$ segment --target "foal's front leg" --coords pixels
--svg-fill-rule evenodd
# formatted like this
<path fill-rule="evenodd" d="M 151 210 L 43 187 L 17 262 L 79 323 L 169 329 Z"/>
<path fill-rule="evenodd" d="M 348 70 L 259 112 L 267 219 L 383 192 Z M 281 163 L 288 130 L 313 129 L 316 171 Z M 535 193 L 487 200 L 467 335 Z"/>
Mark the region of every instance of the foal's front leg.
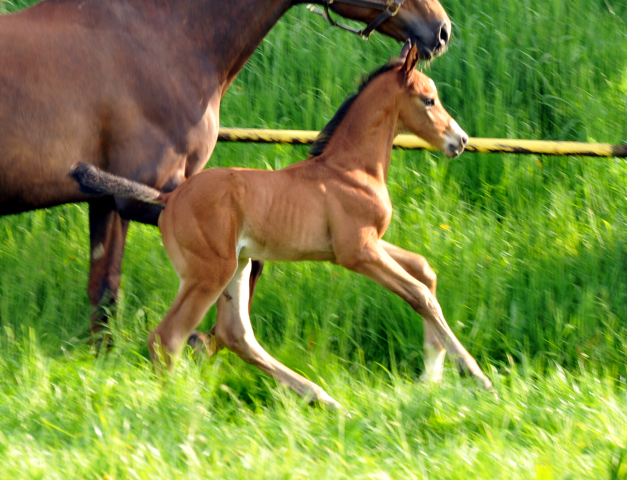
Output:
<path fill-rule="evenodd" d="M 474 376 L 478 383 L 487 389 L 492 389 L 492 383 L 481 370 L 474 358 L 470 355 L 456 337 L 444 318 L 440 305 L 427 286 L 419 281 L 402 268 L 386 250 L 385 245 L 376 240 L 367 243 L 356 253 L 342 256 L 342 265 L 366 276 L 398 295 L 410 304 L 415 311 L 423 316 L 424 320 L 431 325 L 439 341 L 459 364 Z"/>
<path fill-rule="evenodd" d="M 406 250 L 379 239 L 379 243 L 388 254 L 408 273 L 417 280 L 425 285 L 433 296 L 436 297 L 436 292 L 437 276 L 426 260 L 424 256 Z M 446 352 L 439 340 L 435 330 L 431 323 L 423 318 L 424 330 L 424 365 L 425 369 L 420 379 L 429 382 L 440 382 L 443 375 L 443 368 Z"/>
<path fill-rule="evenodd" d="M 216 324 L 212 330 L 215 337 L 217 348 L 225 347 L 236 353 L 246 362 L 256 366 L 277 380 L 286 385 L 300 396 L 312 402 L 317 401 L 338 409 L 341 405 L 331 397 L 319 386 L 293 371 L 269 355 L 258 342 L 254 335 L 248 311 L 251 264 L 250 260 L 241 259 L 236 272 L 218 300 L 217 306 L 218 310 Z"/>

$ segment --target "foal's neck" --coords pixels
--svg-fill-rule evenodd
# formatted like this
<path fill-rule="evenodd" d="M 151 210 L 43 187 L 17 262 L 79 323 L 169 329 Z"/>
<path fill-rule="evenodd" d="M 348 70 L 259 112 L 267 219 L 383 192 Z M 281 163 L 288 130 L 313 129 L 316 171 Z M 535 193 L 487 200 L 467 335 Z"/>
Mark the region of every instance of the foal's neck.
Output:
<path fill-rule="evenodd" d="M 373 80 L 358 96 L 333 134 L 323 153 L 327 163 L 341 169 L 349 171 L 360 171 L 384 183 L 387 177 L 393 141 L 396 134 L 396 129 L 400 108 L 400 88 L 394 74 L 386 74 Z"/>

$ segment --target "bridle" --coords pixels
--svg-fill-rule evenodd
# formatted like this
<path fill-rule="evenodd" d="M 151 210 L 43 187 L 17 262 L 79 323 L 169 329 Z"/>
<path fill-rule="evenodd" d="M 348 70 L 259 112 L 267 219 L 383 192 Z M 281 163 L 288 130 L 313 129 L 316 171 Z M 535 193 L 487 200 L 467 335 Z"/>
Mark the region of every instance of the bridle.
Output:
<path fill-rule="evenodd" d="M 373 31 L 384 22 L 397 14 L 405 0 L 388 0 L 384 3 L 367 0 L 323 0 L 324 12 L 311 4 L 306 7 L 314 13 L 321 15 L 330 25 L 338 27 L 358 35 L 367 40 Z M 332 3 L 340 3 L 354 6 L 383 11 L 373 21 L 364 28 L 360 30 L 334 21 L 330 16 L 329 8 Z"/>

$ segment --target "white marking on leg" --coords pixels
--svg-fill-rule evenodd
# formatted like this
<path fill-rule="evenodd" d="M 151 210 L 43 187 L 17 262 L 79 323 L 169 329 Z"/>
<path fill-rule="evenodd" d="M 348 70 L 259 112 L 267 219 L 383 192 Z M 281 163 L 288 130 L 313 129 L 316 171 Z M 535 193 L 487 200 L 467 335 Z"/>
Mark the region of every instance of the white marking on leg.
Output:
<path fill-rule="evenodd" d="M 218 301 L 218 319 L 216 325 L 216 332 L 217 340 L 228 348 L 236 353 L 246 362 L 256 366 L 280 382 L 286 385 L 307 401 L 318 401 L 339 409 L 339 403 L 329 396 L 322 388 L 293 371 L 275 359 L 265 351 L 255 338 L 248 312 L 249 282 L 251 263 L 249 259 L 239 261 L 246 262 L 245 266 L 240 265 Z"/>
<path fill-rule="evenodd" d="M 248 312 L 249 284 L 248 278 L 249 279 L 252 266 L 252 263 L 250 259 L 239 259 L 240 264 L 233 277 L 223 292 L 231 304 L 232 301 L 232 308 L 239 312 Z M 245 262 L 244 266 L 240 265 Z"/>
<path fill-rule="evenodd" d="M 443 376 L 443 367 L 446 354 L 446 350 L 436 348 L 431 345 L 424 345 L 424 362 L 425 370 L 421 376 L 421 380 L 427 382 L 439 383 Z"/>
<path fill-rule="evenodd" d="M 104 255 L 105 251 L 104 247 L 102 243 L 98 243 L 96 247 L 93 249 L 92 256 L 93 260 L 97 261 L 101 259 Z"/>

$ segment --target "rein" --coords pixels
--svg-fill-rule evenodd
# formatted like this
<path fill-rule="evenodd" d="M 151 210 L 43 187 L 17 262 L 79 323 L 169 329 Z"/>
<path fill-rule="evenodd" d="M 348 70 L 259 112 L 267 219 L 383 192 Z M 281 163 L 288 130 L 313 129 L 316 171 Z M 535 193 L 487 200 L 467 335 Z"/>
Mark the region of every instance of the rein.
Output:
<path fill-rule="evenodd" d="M 324 8 L 324 12 L 310 4 L 307 7 L 310 11 L 323 17 L 330 25 L 338 27 L 360 36 L 366 41 L 373 31 L 384 22 L 397 14 L 405 0 L 388 0 L 384 3 L 381 3 L 368 0 L 323 0 Z M 340 23 L 333 20 L 330 15 L 329 8 L 332 3 L 342 3 L 348 5 L 377 10 L 383 10 L 378 16 L 364 28 L 360 30 Z"/>

